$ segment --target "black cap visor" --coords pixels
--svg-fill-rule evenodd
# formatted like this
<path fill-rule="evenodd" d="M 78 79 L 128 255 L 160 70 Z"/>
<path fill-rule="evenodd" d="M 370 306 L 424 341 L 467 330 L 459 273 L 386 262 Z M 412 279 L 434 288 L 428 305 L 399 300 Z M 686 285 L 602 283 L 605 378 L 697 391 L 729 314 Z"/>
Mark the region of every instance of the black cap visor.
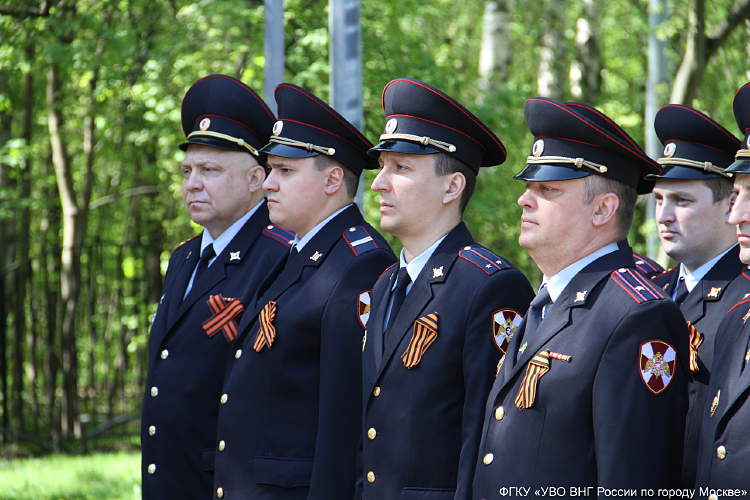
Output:
<path fill-rule="evenodd" d="M 683 166 L 669 165 L 663 165 L 665 171 L 661 174 L 649 174 L 645 176 L 645 179 L 655 181 L 662 179 L 685 180 L 702 180 L 714 178 L 727 178 L 716 173 L 710 172 L 697 168 Z"/>
<path fill-rule="evenodd" d="M 373 157 L 377 157 L 380 152 L 395 152 L 409 154 L 423 155 L 440 153 L 445 151 L 429 146 L 424 146 L 420 144 L 408 141 L 394 140 L 385 140 L 380 142 L 372 148 L 368 150 L 367 154 Z"/>
<path fill-rule="evenodd" d="M 260 152 L 267 155 L 271 155 L 288 158 L 304 158 L 318 156 L 320 153 L 313 151 L 308 151 L 304 149 L 292 146 L 272 142 L 262 147 Z"/>
<path fill-rule="evenodd" d="M 726 170 L 727 173 L 746 174 L 750 174 L 750 159 L 739 159 L 730 165 Z"/>
<path fill-rule="evenodd" d="M 582 178 L 595 174 L 591 170 L 583 168 L 571 168 L 563 165 L 545 164 L 528 165 L 520 172 L 513 177 L 515 179 L 533 182 L 569 180 Z"/>
<path fill-rule="evenodd" d="M 183 151 L 187 151 L 189 145 L 193 144 L 206 146 L 218 149 L 244 152 L 251 154 L 249 150 L 234 143 L 227 141 L 221 139 L 203 136 L 194 136 L 178 146 Z"/>

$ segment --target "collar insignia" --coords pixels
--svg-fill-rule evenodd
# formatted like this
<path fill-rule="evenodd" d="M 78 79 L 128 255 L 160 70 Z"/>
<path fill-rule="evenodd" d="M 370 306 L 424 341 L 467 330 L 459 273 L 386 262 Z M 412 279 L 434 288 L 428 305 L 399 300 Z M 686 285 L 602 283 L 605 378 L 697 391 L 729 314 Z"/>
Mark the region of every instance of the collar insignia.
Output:
<path fill-rule="evenodd" d="M 720 293 L 722 289 L 721 287 L 712 287 L 710 291 L 707 295 L 707 297 L 712 298 L 718 298 Z"/>
<path fill-rule="evenodd" d="M 576 295 L 575 302 L 583 302 L 585 299 L 588 291 L 586 290 L 582 291 L 580 291 L 576 292 Z"/>
<path fill-rule="evenodd" d="M 433 268 L 433 276 L 431 277 L 435 278 L 442 277 L 443 275 L 443 266 L 439 266 L 441 267 Z"/>
<path fill-rule="evenodd" d="M 230 261 L 239 261 L 240 259 L 240 251 L 235 251 L 237 252 L 230 252 Z"/>
<path fill-rule="evenodd" d="M 743 323 L 746 323 L 749 318 L 750 320 L 750 309 L 748 309 L 748 310 L 745 315 L 744 315 L 742 319 L 743 319 Z"/>
<path fill-rule="evenodd" d="M 315 251 L 315 253 L 309 258 L 316 263 L 323 254 L 318 251 Z"/>

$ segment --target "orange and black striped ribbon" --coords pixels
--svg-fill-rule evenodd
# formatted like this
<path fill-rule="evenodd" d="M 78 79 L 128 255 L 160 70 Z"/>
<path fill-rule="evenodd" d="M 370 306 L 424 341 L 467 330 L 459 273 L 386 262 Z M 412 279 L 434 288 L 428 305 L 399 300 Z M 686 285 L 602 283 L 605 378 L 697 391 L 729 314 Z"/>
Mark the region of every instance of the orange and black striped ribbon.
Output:
<path fill-rule="evenodd" d="M 550 368 L 549 353 L 546 351 L 541 351 L 534 356 L 527 366 L 527 369 L 515 400 L 516 407 L 521 410 L 533 407 L 536 397 L 538 382 L 542 376 L 548 372 Z"/>
<path fill-rule="evenodd" d="M 704 340 L 704 336 L 700 333 L 690 321 L 686 321 L 689 331 L 689 371 L 694 374 L 699 371 L 698 358 L 698 349 L 702 344 Z"/>
<path fill-rule="evenodd" d="M 262 309 L 259 316 L 259 329 L 253 348 L 256 352 L 260 352 L 266 345 L 270 348 L 275 340 L 276 336 L 276 330 L 274 324 L 276 313 L 276 301 L 270 300 Z"/>
<path fill-rule="evenodd" d="M 438 337 L 438 313 L 432 313 L 418 319 L 414 322 L 412 338 L 406 350 L 402 356 L 402 360 L 406 368 L 410 369 L 420 363 L 425 352 Z"/>
<path fill-rule="evenodd" d="M 210 295 L 207 303 L 212 316 L 201 325 L 206 333 L 210 338 L 220 331 L 222 331 L 227 342 L 233 342 L 237 336 L 237 324 L 235 320 L 243 313 L 244 307 L 239 299 L 223 297 L 221 294 Z"/>

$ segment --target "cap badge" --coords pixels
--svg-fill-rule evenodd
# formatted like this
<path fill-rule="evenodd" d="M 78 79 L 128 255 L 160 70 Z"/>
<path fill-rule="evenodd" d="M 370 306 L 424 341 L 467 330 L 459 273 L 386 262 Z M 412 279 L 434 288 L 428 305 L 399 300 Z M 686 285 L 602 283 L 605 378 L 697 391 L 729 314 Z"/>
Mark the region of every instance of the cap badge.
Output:
<path fill-rule="evenodd" d="M 749 134 L 746 140 L 746 144 L 747 148 L 750 148 L 750 136 Z"/>
<path fill-rule="evenodd" d="M 211 123 L 211 120 L 208 118 L 204 118 L 200 121 L 199 126 L 200 130 L 206 130 L 210 127 Z"/>
<path fill-rule="evenodd" d="M 280 135 L 281 132 L 283 128 L 283 121 L 279 120 L 274 123 L 272 130 L 273 135 L 276 136 Z"/>
<path fill-rule="evenodd" d="M 540 157 L 542 154 L 544 150 L 544 141 L 541 139 L 538 140 L 533 143 L 532 153 L 534 157 Z"/>
<path fill-rule="evenodd" d="M 668 143 L 665 147 L 663 153 L 665 157 L 671 157 L 674 155 L 676 148 L 676 144 L 674 143 Z"/>
<path fill-rule="evenodd" d="M 387 121 L 387 122 L 384 129 L 385 133 L 389 134 L 393 133 L 396 129 L 398 123 L 396 118 L 392 118 Z"/>

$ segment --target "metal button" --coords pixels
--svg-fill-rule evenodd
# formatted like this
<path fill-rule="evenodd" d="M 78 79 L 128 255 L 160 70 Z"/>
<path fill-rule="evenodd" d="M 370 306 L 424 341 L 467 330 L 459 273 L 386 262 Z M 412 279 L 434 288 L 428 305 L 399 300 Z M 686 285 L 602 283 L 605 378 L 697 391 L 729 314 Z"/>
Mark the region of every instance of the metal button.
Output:
<path fill-rule="evenodd" d="M 483 458 L 483 462 L 486 466 L 487 465 L 491 464 L 494 460 L 494 455 L 491 453 L 487 453 Z"/>
<path fill-rule="evenodd" d="M 169 351 L 167 349 L 163 349 L 160 354 L 161 359 L 167 359 L 169 355 Z"/>
<path fill-rule="evenodd" d="M 381 389 L 380 386 L 375 386 L 372 393 L 374 397 L 379 397 L 381 393 Z"/>
<path fill-rule="evenodd" d="M 220 402 L 221 404 L 225 404 L 228 400 L 228 396 L 225 392 L 224 394 L 222 394 L 220 398 Z"/>
<path fill-rule="evenodd" d="M 223 498 L 224 494 L 223 488 L 222 487 L 218 487 L 216 491 L 216 493 L 218 498 Z"/>
<path fill-rule="evenodd" d="M 718 459 L 723 460 L 726 458 L 727 452 L 726 447 L 722 445 L 716 448 L 716 455 Z"/>
<path fill-rule="evenodd" d="M 154 436 L 156 433 L 156 426 L 152 425 L 151 424 L 148 428 L 148 433 L 150 436 Z"/>
<path fill-rule="evenodd" d="M 374 483 L 375 481 L 375 475 L 373 471 L 368 471 L 366 477 L 368 482 L 370 483 Z"/>
<path fill-rule="evenodd" d="M 158 394 L 158 389 L 156 386 L 152 386 L 150 390 L 150 394 L 152 397 L 156 397 Z"/>
<path fill-rule="evenodd" d="M 156 465 L 152 463 L 148 465 L 147 470 L 148 474 L 152 474 L 151 475 L 155 474 L 156 470 Z"/>
<path fill-rule="evenodd" d="M 370 440 L 374 440 L 377 434 L 377 433 L 376 429 L 372 428 L 371 428 L 367 430 L 367 435 Z"/>
<path fill-rule="evenodd" d="M 237 349 L 235 353 L 235 358 L 239 360 L 242 355 L 242 351 L 241 349 Z"/>
<path fill-rule="evenodd" d="M 224 440 L 220 440 L 218 444 L 218 450 L 220 451 L 224 451 L 226 445 Z"/>
<path fill-rule="evenodd" d="M 496 420 L 502 420 L 504 417 L 504 408 L 501 406 L 500 406 L 496 408 L 494 414 Z"/>

